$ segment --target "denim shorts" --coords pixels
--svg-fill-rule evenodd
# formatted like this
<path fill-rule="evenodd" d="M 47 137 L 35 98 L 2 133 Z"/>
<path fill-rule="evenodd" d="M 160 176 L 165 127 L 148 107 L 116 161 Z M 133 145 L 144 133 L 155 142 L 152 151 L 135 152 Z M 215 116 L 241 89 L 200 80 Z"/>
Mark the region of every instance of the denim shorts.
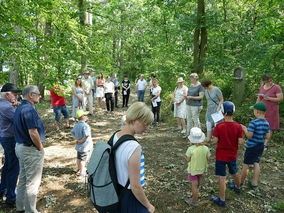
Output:
<path fill-rule="evenodd" d="M 255 163 L 259 163 L 264 150 L 264 145 L 265 144 L 261 143 L 256 146 L 251 148 L 247 148 L 244 155 L 244 164 L 246 164 L 251 165 Z"/>
<path fill-rule="evenodd" d="M 237 165 L 237 161 L 231 161 L 229 162 L 216 160 L 215 167 L 215 175 L 222 176 L 226 176 L 226 165 L 227 165 L 229 169 L 229 173 L 233 175 L 237 173 L 238 171 Z"/>
<path fill-rule="evenodd" d="M 62 106 L 57 106 L 53 107 L 53 110 L 55 114 L 55 119 L 58 123 L 59 122 L 61 114 L 61 112 L 64 116 L 64 119 L 69 119 L 69 112 L 66 106 L 67 105 L 60 105 Z"/>

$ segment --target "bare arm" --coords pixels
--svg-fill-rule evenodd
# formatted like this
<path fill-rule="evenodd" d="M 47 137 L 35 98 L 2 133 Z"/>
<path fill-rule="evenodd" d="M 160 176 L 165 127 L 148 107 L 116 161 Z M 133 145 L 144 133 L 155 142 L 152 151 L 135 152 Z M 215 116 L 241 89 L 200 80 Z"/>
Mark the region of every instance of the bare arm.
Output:
<path fill-rule="evenodd" d="M 221 108 L 222 103 L 223 105 L 224 100 L 222 95 L 221 95 L 219 96 L 218 97 L 220 102 L 219 103 L 217 110 L 217 113 Z"/>
<path fill-rule="evenodd" d="M 34 144 L 34 146 L 35 144 L 37 148 L 40 152 L 41 151 L 44 149 L 40 139 L 40 136 L 38 132 L 37 128 L 33 128 L 28 130 L 29 132 L 29 134 Z"/>
<path fill-rule="evenodd" d="M 79 100 L 82 101 L 80 97 L 77 95 L 76 90 L 73 86 L 72 91 L 73 95 Z"/>
<path fill-rule="evenodd" d="M 219 139 L 218 138 L 213 136 L 213 143 L 216 144 L 217 144 Z"/>
<path fill-rule="evenodd" d="M 133 193 L 136 198 L 142 205 L 146 207 L 149 212 L 152 213 L 155 211 L 155 207 L 150 203 L 145 194 L 142 187 L 141 188 L 140 177 L 140 168 L 141 148 L 139 147 L 138 146 L 128 161 L 128 168 L 130 183 L 131 189 Z"/>
<path fill-rule="evenodd" d="M 76 140 L 76 144 L 81 144 L 85 142 L 87 140 L 88 136 L 83 137 L 81 140 Z"/>
<path fill-rule="evenodd" d="M 267 96 L 263 96 L 264 99 L 267 100 L 268 100 L 272 102 L 282 102 L 283 100 L 283 93 L 279 93 L 275 95 L 278 97 L 275 98 Z"/>
<path fill-rule="evenodd" d="M 238 145 L 243 145 L 243 138 L 238 138 Z"/>
<path fill-rule="evenodd" d="M 186 98 L 189 100 L 202 100 L 204 96 L 204 92 L 200 92 L 199 95 L 200 96 L 187 96 Z"/>
<path fill-rule="evenodd" d="M 242 125 L 241 125 L 244 132 L 247 138 L 252 138 L 253 136 L 253 132 L 248 131 L 246 126 Z"/>

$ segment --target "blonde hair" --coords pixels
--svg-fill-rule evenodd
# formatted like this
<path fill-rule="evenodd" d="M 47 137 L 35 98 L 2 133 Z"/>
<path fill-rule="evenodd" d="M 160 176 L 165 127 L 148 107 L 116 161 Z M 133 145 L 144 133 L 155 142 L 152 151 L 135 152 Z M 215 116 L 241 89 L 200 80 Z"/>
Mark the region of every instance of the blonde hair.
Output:
<path fill-rule="evenodd" d="M 146 125 L 147 125 L 151 124 L 154 120 L 154 116 L 152 112 L 148 106 L 145 103 L 141 102 L 137 102 L 133 104 L 129 107 L 129 108 L 126 113 L 126 123 L 129 124 L 133 121 L 137 120 L 144 123 Z"/>

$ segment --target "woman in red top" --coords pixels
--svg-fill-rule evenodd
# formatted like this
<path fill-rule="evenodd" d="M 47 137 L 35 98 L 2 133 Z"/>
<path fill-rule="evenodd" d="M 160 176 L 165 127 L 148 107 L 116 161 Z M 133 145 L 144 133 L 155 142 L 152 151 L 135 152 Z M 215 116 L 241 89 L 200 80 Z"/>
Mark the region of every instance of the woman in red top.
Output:
<path fill-rule="evenodd" d="M 269 74 L 263 74 L 262 79 L 263 83 L 259 90 L 259 92 L 258 97 L 256 102 L 262 102 L 266 104 L 267 106 L 267 110 L 265 116 L 266 120 L 268 121 L 270 126 L 270 130 L 278 130 L 280 128 L 279 113 L 279 102 L 283 101 L 283 94 L 281 89 L 279 85 L 273 83 L 273 79 L 271 75 Z M 268 140 L 266 138 L 264 145 L 267 147 Z M 272 135 L 272 131 L 271 132 Z"/>
<path fill-rule="evenodd" d="M 106 108 L 106 104 L 104 96 L 104 88 L 105 80 L 102 73 L 100 72 L 96 80 L 96 96 L 98 99 L 98 103 L 100 108 L 101 106 L 101 101 L 103 101 L 104 107 L 105 110 Z"/>
<path fill-rule="evenodd" d="M 60 80 L 57 76 L 56 80 L 57 82 L 54 86 L 50 91 L 51 101 L 52 105 L 55 115 L 55 126 L 57 131 L 59 131 L 59 124 L 61 112 L 64 116 L 65 122 L 67 128 L 70 128 L 69 121 L 69 112 L 66 106 L 65 97 L 65 92 L 61 86 L 60 85 Z"/>

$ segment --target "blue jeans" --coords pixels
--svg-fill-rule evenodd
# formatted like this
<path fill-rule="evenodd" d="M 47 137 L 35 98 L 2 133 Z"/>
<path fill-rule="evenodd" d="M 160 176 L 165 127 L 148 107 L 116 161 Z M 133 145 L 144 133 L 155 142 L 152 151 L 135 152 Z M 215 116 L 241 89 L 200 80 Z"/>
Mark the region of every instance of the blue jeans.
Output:
<path fill-rule="evenodd" d="M 138 102 L 143 102 L 144 100 L 144 98 L 145 90 L 138 90 Z"/>
<path fill-rule="evenodd" d="M 19 173 L 19 162 L 17 157 L 15 153 L 15 145 L 16 143 L 14 137 L 9 138 L 5 137 L 6 138 L 0 138 L 0 141 L 2 145 L 4 150 L 5 160 L 4 166 L 2 168 L 0 191 L 1 194 L 6 194 L 6 199 L 12 201 L 16 200 L 16 195 L 15 191 Z"/>
<path fill-rule="evenodd" d="M 64 119 L 69 119 L 69 112 L 66 106 L 67 105 L 60 105 L 62 106 L 57 106 L 53 107 L 53 110 L 55 114 L 55 121 L 59 122 L 60 119 L 61 113 L 64 115 Z"/>

